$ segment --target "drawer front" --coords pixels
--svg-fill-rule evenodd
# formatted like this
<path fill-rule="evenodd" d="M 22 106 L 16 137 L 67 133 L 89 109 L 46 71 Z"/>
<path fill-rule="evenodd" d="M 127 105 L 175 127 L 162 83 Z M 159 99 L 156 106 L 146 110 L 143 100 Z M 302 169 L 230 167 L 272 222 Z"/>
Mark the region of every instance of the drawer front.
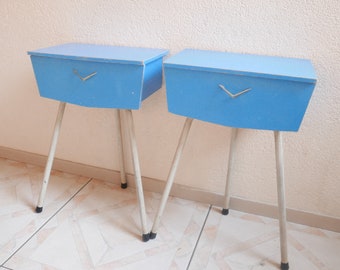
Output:
<path fill-rule="evenodd" d="M 41 96 L 53 99 L 88 107 L 114 108 L 131 109 L 137 109 L 141 106 L 142 92 L 143 73 L 144 67 L 141 65 L 137 65 L 73 60 L 35 56 L 31 56 L 32 63 L 39 90 Z"/>
<path fill-rule="evenodd" d="M 201 120 L 232 127 L 262 129 L 271 130 L 294 131 L 298 130 L 314 88 L 314 84 L 273 79 L 252 77 L 213 72 L 199 71 L 177 68 L 165 67 L 165 74 L 168 108 L 170 112 L 181 115 Z"/>

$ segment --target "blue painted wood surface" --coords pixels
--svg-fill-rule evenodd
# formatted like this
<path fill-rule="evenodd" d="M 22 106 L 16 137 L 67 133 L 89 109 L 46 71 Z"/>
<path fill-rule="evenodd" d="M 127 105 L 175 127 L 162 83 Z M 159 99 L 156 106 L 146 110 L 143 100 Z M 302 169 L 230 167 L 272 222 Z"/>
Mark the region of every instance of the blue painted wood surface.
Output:
<path fill-rule="evenodd" d="M 132 109 L 139 109 L 142 101 L 160 88 L 162 84 L 162 64 L 163 58 L 168 52 L 167 50 L 159 49 L 124 47 L 84 44 L 70 43 L 27 52 L 31 57 L 33 67 L 39 90 L 41 96 L 78 105 L 90 107 Z"/>
<path fill-rule="evenodd" d="M 316 83 L 316 76 L 310 60 L 276 57 L 196 50 L 185 50 L 165 61 L 164 66 L 166 85 L 168 108 L 170 112 L 181 115 L 209 122 L 232 127 L 287 131 L 297 131 L 300 126 L 313 91 Z M 233 94 L 239 93 L 246 89 L 250 90 L 234 98 L 225 92 L 222 87 L 228 90 Z"/>

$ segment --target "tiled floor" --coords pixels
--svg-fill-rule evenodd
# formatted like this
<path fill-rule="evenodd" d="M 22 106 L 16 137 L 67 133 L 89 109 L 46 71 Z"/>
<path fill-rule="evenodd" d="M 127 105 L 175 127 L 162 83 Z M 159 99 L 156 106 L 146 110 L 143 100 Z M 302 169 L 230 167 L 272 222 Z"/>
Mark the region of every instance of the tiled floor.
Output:
<path fill-rule="evenodd" d="M 0 269 L 44 269 L 48 270 L 65 269 L 112 269 L 137 270 L 196 269 L 279 269 L 280 258 L 278 224 L 276 220 L 234 211 L 227 216 L 222 216 L 219 209 L 213 206 L 174 198 L 170 198 L 156 239 L 145 243 L 140 240 L 140 222 L 136 200 L 135 191 L 130 188 L 123 190 L 117 185 L 101 181 L 54 171 L 51 178 L 43 211 L 40 215 L 34 212 L 35 205 L 39 192 L 43 168 L 0 158 Z M 337 233 L 290 223 L 288 227 L 290 264 L 290 269 L 306 270 L 323 269 L 335 270 L 340 268 L 340 233 Z M 146 192 L 145 196 L 148 219 L 150 228 L 159 203 L 160 194 Z"/>

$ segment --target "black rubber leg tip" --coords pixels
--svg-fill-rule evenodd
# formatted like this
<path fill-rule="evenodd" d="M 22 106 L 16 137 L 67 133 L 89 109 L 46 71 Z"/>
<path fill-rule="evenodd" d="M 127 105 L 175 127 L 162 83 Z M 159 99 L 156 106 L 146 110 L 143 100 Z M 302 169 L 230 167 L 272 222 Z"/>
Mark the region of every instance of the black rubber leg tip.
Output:
<path fill-rule="evenodd" d="M 228 215 L 229 213 L 229 209 L 224 209 L 223 207 L 222 211 L 222 215 Z"/>
<path fill-rule="evenodd" d="M 150 239 L 155 239 L 157 235 L 157 233 L 150 232 Z"/>
<path fill-rule="evenodd" d="M 142 237 L 143 242 L 145 242 L 149 241 L 150 237 L 150 233 L 146 234 L 143 234 Z"/>
<path fill-rule="evenodd" d="M 43 207 L 39 207 L 37 206 L 35 211 L 37 212 L 35 213 L 41 213 L 43 209 Z"/>
<path fill-rule="evenodd" d="M 281 270 L 288 270 L 289 268 L 289 264 L 287 263 L 281 263 Z"/>
<path fill-rule="evenodd" d="M 121 187 L 122 189 L 126 189 L 127 187 L 127 183 L 121 183 Z"/>

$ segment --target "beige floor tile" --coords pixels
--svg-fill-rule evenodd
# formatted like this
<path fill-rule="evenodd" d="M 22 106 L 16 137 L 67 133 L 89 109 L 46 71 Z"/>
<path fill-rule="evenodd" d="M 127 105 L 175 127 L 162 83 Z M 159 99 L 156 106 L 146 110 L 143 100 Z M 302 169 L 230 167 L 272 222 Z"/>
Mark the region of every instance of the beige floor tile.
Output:
<path fill-rule="evenodd" d="M 174 198 L 170 199 L 163 222 L 157 238 L 146 243 L 141 241 L 140 220 L 136 199 L 135 190 L 131 189 L 122 190 L 119 186 L 101 181 L 95 180 L 90 183 L 18 252 L 4 265 L 16 269 L 144 269 L 147 264 L 149 269 L 185 269 L 189 261 L 206 215 L 210 206 Z M 152 218 L 155 214 L 159 201 L 159 195 L 147 192 L 145 198 L 148 211 L 148 223 L 151 229 Z"/>
<path fill-rule="evenodd" d="M 279 269 L 280 257 L 278 220 L 230 210 L 229 216 L 222 216 L 219 208 L 174 197 L 170 197 L 158 231 L 157 238 L 146 243 L 142 242 L 140 220 L 135 190 L 131 188 L 123 190 L 117 185 L 98 180 L 81 177 L 60 172 L 53 172 L 48 189 L 43 213 L 37 215 L 34 211 L 43 175 L 43 168 L 0 158 L 0 269 L 45 270 L 89 269 L 108 270 L 114 269 L 123 270 L 182 270 L 221 269 L 244 270 L 270 270 Z M 340 233 L 337 233 L 301 225 L 288 223 L 288 248 L 290 269 L 309 270 L 337 270 L 340 264 Z M 150 229 L 160 201 L 160 194 L 145 192 L 145 198 L 148 224 Z"/>
<path fill-rule="evenodd" d="M 42 168 L 31 166 L 27 166 L 23 163 L 15 162 L 4 159 L 0 159 L 0 230 L 1 234 L 0 239 L 0 265 L 9 257 L 23 244 L 29 239 L 31 235 L 35 232 L 64 204 L 71 198 L 73 194 L 79 190 L 87 181 L 88 179 L 81 177 L 54 171 L 51 177 L 50 184 L 46 198 L 44 211 L 40 214 L 35 214 L 35 204 L 38 198 L 43 173 Z"/>
<path fill-rule="evenodd" d="M 280 247 L 278 222 L 273 219 L 246 214 L 232 210 L 228 216 L 222 216 L 218 210 L 212 208 L 203 231 L 189 268 L 190 270 L 207 269 L 212 270 L 216 269 L 237 270 L 250 269 L 248 270 L 261 269 L 269 270 L 279 269 L 280 259 Z M 290 269 L 302 269 L 315 270 L 320 269 L 335 270 L 340 264 L 340 247 L 339 234 L 301 225 L 289 224 L 288 237 L 288 249 Z"/>

